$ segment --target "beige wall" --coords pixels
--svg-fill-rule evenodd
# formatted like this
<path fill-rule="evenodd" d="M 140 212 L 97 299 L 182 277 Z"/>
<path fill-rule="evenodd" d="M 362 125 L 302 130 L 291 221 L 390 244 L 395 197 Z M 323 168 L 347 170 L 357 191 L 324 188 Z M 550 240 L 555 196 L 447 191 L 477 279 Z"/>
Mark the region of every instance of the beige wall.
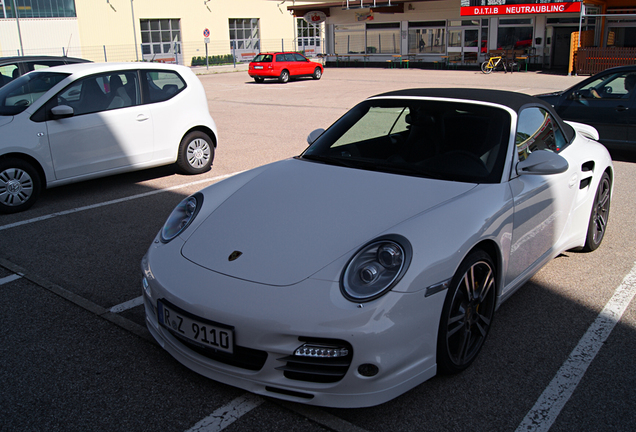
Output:
<path fill-rule="evenodd" d="M 291 49 L 294 36 L 294 19 L 283 4 L 279 7 L 277 2 L 265 0 L 211 0 L 206 3 L 202 0 L 118 0 L 75 0 L 77 19 L 20 19 L 25 54 L 62 55 L 62 47 L 68 47 L 70 38 L 71 54 L 97 61 L 104 61 L 104 50 L 108 61 L 135 61 L 137 56 L 141 59 L 140 19 L 159 19 L 163 18 L 180 19 L 183 59 L 188 66 L 192 56 L 203 56 L 205 52 L 203 30 L 207 27 L 210 31 L 209 55 L 230 54 L 228 18 L 259 18 L 261 42 L 264 50 L 270 45 L 280 48 L 281 40 L 285 39 L 286 49 Z M 0 21 L 0 50 L 15 56 L 19 47 L 15 20 L 4 20 Z M 134 7 L 135 33 L 133 26 L 131 3 Z M 135 53 L 135 34 L 138 54 Z"/>

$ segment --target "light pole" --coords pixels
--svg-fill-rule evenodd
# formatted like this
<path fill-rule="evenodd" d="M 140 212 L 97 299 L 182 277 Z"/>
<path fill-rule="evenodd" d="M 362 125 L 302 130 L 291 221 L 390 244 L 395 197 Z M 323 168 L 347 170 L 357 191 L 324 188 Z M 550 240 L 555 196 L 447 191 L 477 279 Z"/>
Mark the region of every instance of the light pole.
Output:
<path fill-rule="evenodd" d="M 18 33 L 19 37 L 20 45 L 21 56 L 24 56 L 24 51 L 19 22 L 18 13 L 18 9 L 17 9 L 15 0 L 11 0 L 13 1 L 13 7 L 16 17 L 16 21 Z"/>
<path fill-rule="evenodd" d="M 133 27 L 134 39 L 136 57 L 136 61 L 139 61 L 138 49 L 137 44 L 136 31 L 135 20 L 134 11 L 133 0 L 129 0 L 131 1 L 132 22 Z"/>

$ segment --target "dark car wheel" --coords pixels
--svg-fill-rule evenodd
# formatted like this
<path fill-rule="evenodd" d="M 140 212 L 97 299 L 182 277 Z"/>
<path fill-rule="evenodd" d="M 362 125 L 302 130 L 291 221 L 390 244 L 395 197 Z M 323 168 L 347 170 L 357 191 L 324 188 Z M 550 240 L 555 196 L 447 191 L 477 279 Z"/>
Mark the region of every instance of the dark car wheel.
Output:
<path fill-rule="evenodd" d="M 254 77 L 253 77 L 255 82 L 257 83 L 261 83 L 265 80 L 263 79 L 265 78 L 256 76 Z"/>
<path fill-rule="evenodd" d="M 284 83 L 288 82 L 290 77 L 289 73 L 287 70 L 283 70 L 281 73 L 281 75 L 279 77 L 279 82 Z"/>
<path fill-rule="evenodd" d="M 186 135 L 182 140 L 179 149 L 177 164 L 182 171 L 187 174 L 199 174 L 208 171 L 212 164 L 214 157 L 214 146 L 209 136 L 203 132 L 195 131 Z"/>
<path fill-rule="evenodd" d="M 608 173 L 604 173 L 597 189 L 591 212 L 588 228 L 585 246 L 583 247 L 583 251 L 589 252 L 597 249 L 600 245 L 603 239 L 605 233 L 609 215 L 611 196 L 611 181 Z"/>
<path fill-rule="evenodd" d="M 23 211 L 31 207 L 37 199 L 41 190 L 41 182 L 40 177 L 36 169 L 29 163 L 20 159 L 9 158 L 0 160 L 0 213 L 8 214 Z"/>
<path fill-rule="evenodd" d="M 490 329 L 495 309 L 496 289 L 496 273 L 491 257 L 483 251 L 477 250 L 465 258 L 453 278 L 445 300 L 439 328 L 437 348 L 437 364 L 439 372 L 448 374 L 461 372 L 469 366 L 476 358 L 485 340 Z"/>
<path fill-rule="evenodd" d="M 318 67 L 316 67 L 312 76 L 313 79 L 318 80 L 321 78 L 322 74 L 322 72 L 320 68 Z"/>

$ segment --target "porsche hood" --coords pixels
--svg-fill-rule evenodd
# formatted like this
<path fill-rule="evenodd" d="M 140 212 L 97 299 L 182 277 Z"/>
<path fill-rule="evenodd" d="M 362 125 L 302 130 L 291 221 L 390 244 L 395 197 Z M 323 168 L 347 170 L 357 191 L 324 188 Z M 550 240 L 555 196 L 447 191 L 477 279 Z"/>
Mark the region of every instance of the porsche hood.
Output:
<path fill-rule="evenodd" d="M 443 181 L 354 169 L 291 159 L 273 164 L 232 193 L 226 200 L 209 214 L 206 219 L 189 237 L 181 251 L 185 258 L 210 270 L 233 277 L 258 283 L 279 286 L 291 285 L 302 281 L 345 254 L 350 253 L 381 234 L 392 232 L 391 228 L 405 220 L 454 198 L 474 188 L 474 184 Z M 222 183 L 204 190 L 204 195 L 215 193 L 215 187 L 223 187 Z M 432 225 L 431 230 L 440 228 Z"/>

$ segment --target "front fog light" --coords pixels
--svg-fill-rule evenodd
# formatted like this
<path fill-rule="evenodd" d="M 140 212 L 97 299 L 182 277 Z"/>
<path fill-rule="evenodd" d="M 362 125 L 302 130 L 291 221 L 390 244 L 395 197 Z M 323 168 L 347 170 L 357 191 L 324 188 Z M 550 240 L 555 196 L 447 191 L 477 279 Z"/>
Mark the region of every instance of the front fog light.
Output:
<path fill-rule="evenodd" d="M 346 357 L 349 353 L 346 347 L 331 346 L 312 344 L 305 344 L 295 350 L 294 355 L 301 357 L 326 358 Z"/>

